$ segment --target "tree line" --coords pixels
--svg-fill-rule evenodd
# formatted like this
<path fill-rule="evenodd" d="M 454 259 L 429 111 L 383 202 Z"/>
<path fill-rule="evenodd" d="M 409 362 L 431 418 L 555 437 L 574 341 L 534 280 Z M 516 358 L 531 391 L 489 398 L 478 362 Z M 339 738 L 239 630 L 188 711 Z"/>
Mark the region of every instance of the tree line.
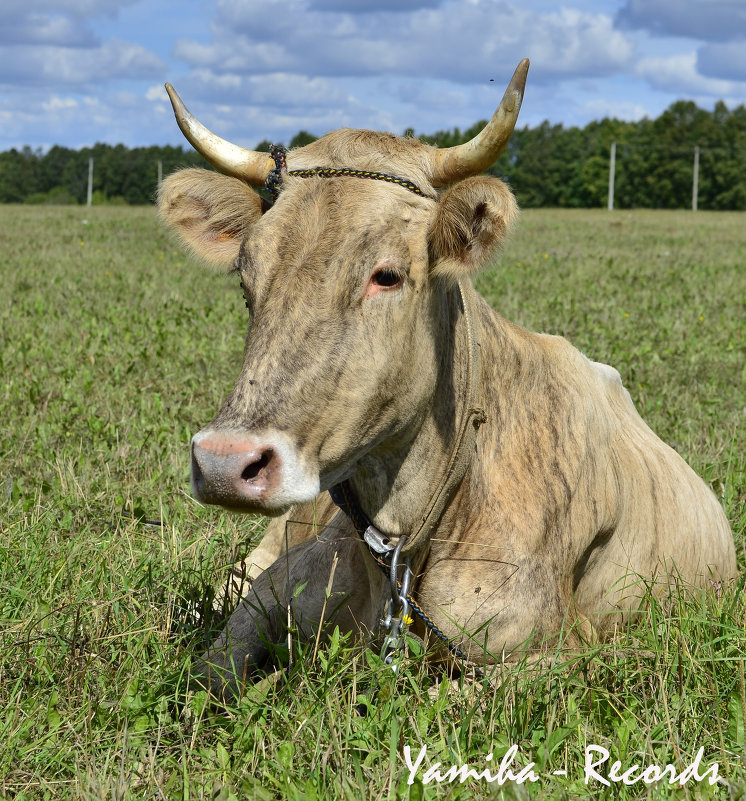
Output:
<path fill-rule="evenodd" d="M 591 122 L 582 128 L 544 123 L 514 130 L 507 150 L 489 171 L 509 181 L 522 207 L 597 207 L 606 205 L 609 179 L 609 156 L 611 143 L 616 141 L 615 208 L 685 208 L 691 206 L 694 147 L 699 147 L 698 208 L 746 210 L 746 106 L 740 105 L 731 110 L 721 101 L 710 112 L 689 101 L 676 101 L 657 118 L 628 122 L 612 119 Z M 98 144 L 78 151 L 56 145 L 45 152 L 27 147 L 0 152 L 0 203 L 86 203 L 89 158 L 94 158 L 93 203 L 152 204 L 157 187 L 159 161 L 164 175 L 184 166 L 209 166 L 197 153 L 186 147 L 160 146 L 129 148 L 123 145 Z M 486 123 L 482 120 L 466 130 L 454 129 L 420 136 L 421 140 L 444 147 L 470 140 Z M 291 148 L 311 142 L 317 137 L 302 130 L 288 143 Z M 255 149 L 267 151 L 270 143 L 262 140 Z M 411 128 L 405 134 L 416 135 Z"/>

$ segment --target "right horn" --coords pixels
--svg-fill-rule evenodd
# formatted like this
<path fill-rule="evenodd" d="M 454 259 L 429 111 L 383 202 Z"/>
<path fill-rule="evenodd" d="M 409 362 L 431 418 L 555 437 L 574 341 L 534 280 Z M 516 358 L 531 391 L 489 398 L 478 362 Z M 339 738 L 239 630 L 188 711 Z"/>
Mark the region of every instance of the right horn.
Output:
<path fill-rule="evenodd" d="M 467 143 L 435 150 L 431 168 L 431 183 L 435 186 L 443 186 L 482 172 L 494 163 L 504 150 L 514 129 L 521 106 L 530 59 L 524 57 L 518 65 L 499 105 L 492 118 L 481 132 Z"/>
<path fill-rule="evenodd" d="M 239 178 L 255 186 L 263 186 L 269 173 L 275 166 L 273 159 L 268 154 L 245 149 L 229 142 L 212 133 L 189 112 L 170 83 L 166 83 L 165 87 L 169 95 L 178 125 L 188 141 L 204 158 L 224 174 Z"/>

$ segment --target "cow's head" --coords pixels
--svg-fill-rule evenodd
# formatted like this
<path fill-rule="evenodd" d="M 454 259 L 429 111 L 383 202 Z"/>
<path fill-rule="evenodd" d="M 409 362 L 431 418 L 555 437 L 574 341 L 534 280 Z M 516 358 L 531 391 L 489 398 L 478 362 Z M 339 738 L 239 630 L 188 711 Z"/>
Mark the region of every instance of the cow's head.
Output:
<path fill-rule="evenodd" d="M 448 286 L 481 267 L 503 240 L 517 212 L 513 196 L 501 180 L 477 175 L 494 162 L 506 145 L 519 111 L 529 61 L 522 61 L 493 119 L 473 141 L 454 148 L 438 149 L 417 141 L 368 131 L 339 130 L 286 155 L 288 172 L 320 167 L 348 168 L 399 176 L 416 185 L 422 194 L 390 182 L 349 177 L 298 177 L 285 173 L 279 198 L 270 207 L 249 185 L 262 185 L 276 163 L 266 154 L 246 151 L 216 137 L 195 120 L 168 87 L 180 126 L 196 149 L 226 175 L 195 169 L 182 170 L 164 180 L 159 199 L 160 213 L 197 255 L 215 266 L 238 271 L 250 316 L 243 367 L 234 389 L 211 424 L 194 436 L 192 444 L 192 489 L 199 500 L 239 509 L 276 514 L 351 475 L 360 459 L 377 449 L 402 448 L 416 435 L 436 392 Z"/>

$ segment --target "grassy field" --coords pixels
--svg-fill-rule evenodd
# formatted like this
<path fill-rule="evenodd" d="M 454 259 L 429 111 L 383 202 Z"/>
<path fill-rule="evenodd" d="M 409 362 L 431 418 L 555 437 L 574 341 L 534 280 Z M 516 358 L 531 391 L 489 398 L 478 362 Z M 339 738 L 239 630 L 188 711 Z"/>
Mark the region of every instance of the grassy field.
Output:
<path fill-rule="evenodd" d="M 210 419 L 239 372 L 246 315 L 237 279 L 210 275 L 188 261 L 158 228 L 153 209 L 1 207 L 0 223 L 0 799 L 459 798 L 580 798 L 604 793 L 610 797 L 738 798 L 746 796 L 744 762 L 746 611 L 740 584 L 715 597 L 651 604 L 643 623 L 572 663 L 560 656 L 537 671 L 522 665 L 503 668 L 492 687 L 477 681 L 453 688 L 413 657 L 403 663 L 397 679 L 370 651 L 336 640 L 312 659 L 297 659 L 279 683 L 262 685 L 234 706 L 217 709 L 188 687 L 190 661 L 212 634 L 211 594 L 235 556 L 257 541 L 262 523 L 198 505 L 188 495 L 188 441 Z M 730 517 L 743 570 L 746 523 L 746 216 L 736 213 L 531 211 L 496 266 L 479 278 L 478 286 L 496 308 L 523 326 L 565 335 L 591 358 L 616 365 L 644 417 L 714 488 Z M 584 785 L 584 749 L 591 743 L 604 747 L 625 766 L 673 763 L 683 769 L 703 747 L 702 768 L 718 762 L 721 783 Z M 483 780 L 451 785 L 420 782 L 428 766 L 472 764 L 477 772 L 499 762 L 512 743 L 519 747 L 515 771 L 533 761 L 540 781 L 499 787 Z M 401 753 L 429 749 L 413 785 Z"/>

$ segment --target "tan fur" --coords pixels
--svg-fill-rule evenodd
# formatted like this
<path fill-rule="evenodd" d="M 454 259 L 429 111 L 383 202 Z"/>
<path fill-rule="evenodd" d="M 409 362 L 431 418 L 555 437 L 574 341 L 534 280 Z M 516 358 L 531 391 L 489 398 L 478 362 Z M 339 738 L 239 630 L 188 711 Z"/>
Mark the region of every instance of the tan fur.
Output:
<path fill-rule="evenodd" d="M 446 191 L 437 203 L 396 186 L 355 178 L 288 178 L 274 208 L 262 215 L 249 190 L 232 180 L 192 172 L 170 179 L 162 195 L 163 215 L 200 254 L 217 262 L 235 254 L 252 311 L 243 372 L 209 430 L 220 432 L 280 432 L 295 443 L 303 466 L 318 476 L 322 489 L 348 476 L 363 508 L 379 529 L 394 537 L 413 530 L 448 462 L 464 397 L 467 343 L 453 281 L 480 268 L 501 244 L 517 214 L 509 189 L 495 178 L 470 178 Z M 561 631 L 575 644 L 611 632 L 639 606 L 643 577 L 664 591 L 671 580 L 699 587 L 735 576 L 733 536 L 713 492 L 641 420 L 614 369 L 593 363 L 563 339 L 524 331 L 478 300 L 482 369 L 480 405 L 487 411 L 472 463 L 420 562 L 415 594 L 433 620 L 474 659 L 499 661 L 555 642 Z M 386 597 L 386 584 L 346 519 L 325 501 L 308 499 L 271 524 L 253 562 L 263 569 L 202 666 L 232 693 L 271 657 L 270 643 L 283 640 L 288 604 L 306 636 L 314 636 L 320 617 L 371 637 Z M 386 135 L 344 130 L 288 154 L 288 167 L 343 166 L 384 171 L 425 183 L 423 144 Z M 407 277 L 398 291 L 367 295 L 365 289 L 380 265 L 393 266 Z M 299 521 L 293 542 L 284 537 L 287 520 Z M 335 559 L 332 608 L 324 601 Z"/>
<path fill-rule="evenodd" d="M 471 273 L 492 259 L 512 228 L 518 216 L 517 204 L 512 194 L 502 182 L 482 176 L 464 180 L 447 190 L 441 198 L 430 226 L 430 241 L 435 263 L 434 276 L 449 275 L 456 280 L 466 273 Z"/>
<path fill-rule="evenodd" d="M 230 267 L 237 256 L 240 246 L 251 224 L 260 217 L 262 201 L 258 194 L 241 181 L 206 170 L 191 168 L 182 170 L 169 176 L 162 182 L 158 198 L 158 206 L 162 220 L 176 232 L 182 241 L 199 258 L 214 266 Z"/>

